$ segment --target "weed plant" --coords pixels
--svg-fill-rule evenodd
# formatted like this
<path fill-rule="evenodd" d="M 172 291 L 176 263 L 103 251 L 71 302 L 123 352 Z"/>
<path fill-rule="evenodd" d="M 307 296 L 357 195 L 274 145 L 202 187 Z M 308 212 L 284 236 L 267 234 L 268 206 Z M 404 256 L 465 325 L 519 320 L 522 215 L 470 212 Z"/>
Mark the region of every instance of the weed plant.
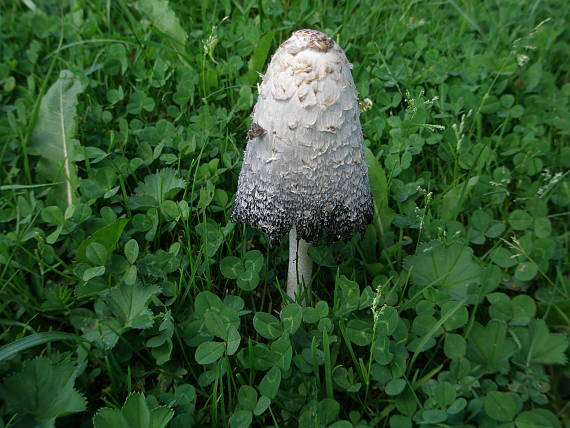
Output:
<path fill-rule="evenodd" d="M 511 1 L 277 0 L 26 0 L 1 2 L 0 21 L 0 359 L 0 426 L 11 427 L 295 427 L 561 427 L 570 424 L 570 369 L 566 362 L 570 328 L 570 61 L 570 3 L 556 0 Z M 287 263 L 287 241 L 271 247 L 262 233 L 231 222 L 230 215 L 259 76 L 278 44 L 299 28 L 316 28 L 334 37 L 347 52 L 362 103 L 362 120 L 375 208 L 374 222 L 350 240 L 310 250 L 317 267 L 303 307 L 290 301 L 284 292 Z"/>

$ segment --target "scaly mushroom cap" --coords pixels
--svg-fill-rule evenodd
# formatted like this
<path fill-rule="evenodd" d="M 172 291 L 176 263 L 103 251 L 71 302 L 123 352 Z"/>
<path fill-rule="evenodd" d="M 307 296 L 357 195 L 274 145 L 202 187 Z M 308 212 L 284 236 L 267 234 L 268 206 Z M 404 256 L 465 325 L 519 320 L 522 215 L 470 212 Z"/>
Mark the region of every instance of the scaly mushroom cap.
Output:
<path fill-rule="evenodd" d="M 272 241 L 278 240 L 295 225 L 298 237 L 313 243 L 320 239 L 344 239 L 350 237 L 354 230 L 368 223 L 372 216 L 372 204 L 367 167 L 364 158 L 357 94 L 351 73 L 351 66 L 342 49 L 327 35 L 315 30 L 298 30 L 280 46 L 273 56 L 259 88 L 259 96 L 252 115 L 253 123 L 250 129 L 233 212 L 233 219 L 264 231 Z"/>

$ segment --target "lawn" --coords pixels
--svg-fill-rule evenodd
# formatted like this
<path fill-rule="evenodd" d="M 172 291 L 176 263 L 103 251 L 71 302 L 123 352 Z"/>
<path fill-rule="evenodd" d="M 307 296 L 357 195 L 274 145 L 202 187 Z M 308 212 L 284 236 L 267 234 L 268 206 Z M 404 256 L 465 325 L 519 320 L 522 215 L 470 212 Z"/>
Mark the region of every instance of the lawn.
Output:
<path fill-rule="evenodd" d="M 570 3 L 557 0 L 338 1 L 326 0 L 21 0 L 0 3 L 0 368 L 0 427 L 296 427 L 570 427 L 570 227 Z M 315 28 L 331 36 L 346 52 L 359 94 L 367 166 L 374 203 L 373 221 L 349 240 L 321 243 L 308 249 L 315 266 L 303 306 L 286 295 L 288 241 L 271 243 L 264 233 L 230 220 L 260 76 L 280 44 L 299 28 Z"/>

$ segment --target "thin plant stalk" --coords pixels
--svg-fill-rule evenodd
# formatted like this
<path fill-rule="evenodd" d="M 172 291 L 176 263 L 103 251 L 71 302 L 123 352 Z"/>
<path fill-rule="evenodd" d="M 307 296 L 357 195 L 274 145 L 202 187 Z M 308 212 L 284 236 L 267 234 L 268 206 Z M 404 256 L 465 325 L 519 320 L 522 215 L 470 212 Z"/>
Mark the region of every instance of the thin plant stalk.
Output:
<path fill-rule="evenodd" d="M 309 283 L 312 271 L 312 261 L 308 254 L 309 243 L 302 239 L 297 238 L 296 228 L 294 226 L 289 233 L 289 261 L 287 287 L 287 293 L 294 301 L 298 292 L 298 284 L 305 286 Z"/>

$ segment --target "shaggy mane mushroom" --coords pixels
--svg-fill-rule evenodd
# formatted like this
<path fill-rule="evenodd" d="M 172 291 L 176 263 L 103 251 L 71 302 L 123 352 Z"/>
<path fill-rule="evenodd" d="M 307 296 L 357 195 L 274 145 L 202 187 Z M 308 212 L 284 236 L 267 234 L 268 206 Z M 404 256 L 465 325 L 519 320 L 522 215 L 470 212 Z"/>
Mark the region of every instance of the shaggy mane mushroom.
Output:
<path fill-rule="evenodd" d="M 295 32 L 276 51 L 258 88 L 259 96 L 252 114 L 253 122 L 247 136 L 248 142 L 240 175 L 234 209 L 232 215 L 233 219 L 263 231 L 268 235 L 270 242 L 276 242 L 289 232 L 290 246 L 287 294 L 295 300 L 299 283 L 306 285 L 310 280 L 312 263 L 307 252 L 309 244 L 322 240 L 348 239 L 355 230 L 370 222 L 373 208 L 363 147 L 357 95 L 351 72 L 352 65 L 348 61 L 343 50 L 327 35 L 315 30 L 304 29 Z"/>

